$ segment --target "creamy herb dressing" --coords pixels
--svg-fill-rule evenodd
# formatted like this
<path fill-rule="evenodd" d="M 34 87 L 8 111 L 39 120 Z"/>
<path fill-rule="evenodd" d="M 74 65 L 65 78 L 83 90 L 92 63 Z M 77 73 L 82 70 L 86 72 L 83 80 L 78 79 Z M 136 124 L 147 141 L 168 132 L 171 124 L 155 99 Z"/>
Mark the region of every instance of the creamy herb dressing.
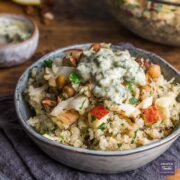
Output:
<path fill-rule="evenodd" d="M 24 23 L 20 21 L 14 20 L 9 20 L 1 19 L 0 22 L 0 44 L 2 44 L 17 43 L 21 42 L 27 39 L 31 36 L 32 33 L 28 26 Z"/>
<path fill-rule="evenodd" d="M 93 92 L 95 96 L 100 97 L 106 97 L 111 100 L 117 103 L 122 103 L 123 101 L 126 97 L 125 95 L 127 90 L 125 86 L 122 84 L 125 78 L 133 79 L 136 84 L 143 86 L 146 84 L 146 80 L 145 75 L 143 70 L 135 60 L 129 53 L 128 51 L 122 51 L 114 52 L 110 49 L 104 48 L 102 48 L 96 53 L 91 50 L 88 51 L 84 51 L 83 56 L 80 61 L 77 67 L 81 76 L 83 81 L 85 82 L 89 80 L 93 81 L 94 87 Z"/>

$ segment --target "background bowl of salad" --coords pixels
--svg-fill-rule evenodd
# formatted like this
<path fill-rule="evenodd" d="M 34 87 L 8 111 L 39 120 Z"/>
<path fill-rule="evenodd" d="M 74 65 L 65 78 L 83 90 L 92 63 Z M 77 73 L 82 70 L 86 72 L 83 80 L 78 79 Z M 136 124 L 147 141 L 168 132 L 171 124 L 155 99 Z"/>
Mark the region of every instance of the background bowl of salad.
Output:
<path fill-rule="evenodd" d="M 173 0 L 169 1 L 161 0 L 107 0 L 110 6 L 114 15 L 121 23 L 123 25 L 128 29 L 138 35 L 144 38 L 156 42 L 176 46 L 180 46 L 180 4 L 179 0 Z"/>

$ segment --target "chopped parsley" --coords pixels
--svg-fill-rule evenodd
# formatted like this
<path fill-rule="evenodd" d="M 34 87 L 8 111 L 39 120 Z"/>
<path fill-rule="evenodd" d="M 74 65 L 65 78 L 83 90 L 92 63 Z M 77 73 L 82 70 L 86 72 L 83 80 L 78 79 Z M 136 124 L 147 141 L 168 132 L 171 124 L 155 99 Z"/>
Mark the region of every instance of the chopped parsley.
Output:
<path fill-rule="evenodd" d="M 132 145 L 135 141 L 137 134 L 137 133 L 139 129 L 137 129 L 134 134 L 134 136 L 131 142 Z"/>
<path fill-rule="evenodd" d="M 93 122 L 97 119 L 96 118 L 95 116 L 91 116 L 91 122 Z"/>
<path fill-rule="evenodd" d="M 84 99 L 84 100 L 79 108 L 81 110 L 82 110 L 86 101 L 86 99 Z"/>
<path fill-rule="evenodd" d="M 43 61 L 45 62 L 43 62 L 45 67 L 47 67 L 51 68 L 52 66 L 53 61 L 50 59 L 46 60 Z"/>
<path fill-rule="evenodd" d="M 98 100 L 97 104 L 103 104 L 104 100 L 103 99 L 99 99 L 101 100 Z"/>
<path fill-rule="evenodd" d="M 119 148 L 122 147 L 122 143 L 117 143 L 117 145 Z"/>
<path fill-rule="evenodd" d="M 63 142 L 64 140 L 64 136 L 62 135 L 60 135 L 60 141 Z"/>
<path fill-rule="evenodd" d="M 129 78 L 124 79 L 128 82 L 128 89 L 129 91 L 133 91 L 132 82 L 133 84 L 134 79 L 130 78 Z"/>
<path fill-rule="evenodd" d="M 135 78 L 126 78 L 126 81 L 129 83 L 133 83 L 134 79 Z"/>
<path fill-rule="evenodd" d="M 137 7 L 136 4 L 131 4 L 131 3 L 127 5 L 128 8 L 133 9 Z"/>
<path fill-rule="evenodd" d="M 163 86 L 159 85 L 159 88 L 164 89 Z"/>
<path fill-rule="evenodd" d="M 73 83 L 76 84 L 80 84 L 80 77 L 76 72 L 72 72 L 69 76 L 69 80 Z"/>
<path fill-rule="evenodd" d="M 110 122 L 110 126 L 112 129 L 113 125 L 112 122 Z"/>
<path fill-rule="evenodd" d="M 99 129 L 103 131 L 105 130 L 105 126 L 104 128 L 105 124 L 104 121 L 102 124 L 98 126 L 98 130 Z"/>
<path fill-rule="evenodd" d="M 137 104 L 138 100 L 133 96 L 132 96 L 129 101 L 132 105 L 133 105 Z"/>
<path fill-rule="evenodd" d="M 128 83 L 128 90 L 131 91 L 133 90 L 132 83 Z"/>

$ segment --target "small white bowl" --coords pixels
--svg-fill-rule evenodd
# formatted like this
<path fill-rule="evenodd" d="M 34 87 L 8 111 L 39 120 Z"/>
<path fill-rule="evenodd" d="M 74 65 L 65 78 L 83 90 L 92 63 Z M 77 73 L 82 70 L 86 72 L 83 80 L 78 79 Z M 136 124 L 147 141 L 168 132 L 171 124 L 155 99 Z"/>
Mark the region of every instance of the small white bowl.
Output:
<path fill-rule="evenodd" d="M 11 43 L 3 45 L 0 45 L 0 67 L 8 67 L 23 63 L 24 62 L 32 57 L 32 56 L 35 52 L 37 48 L 39 40 L 39 31 L 37 25 L 31 20 L 25 17 L 20 15 L 8 14 L 0 14 L 0 20 L 4 20 L 3 19 L 11 21 L 13 20 L 18 21 L 20 21 L 27 25 L 27 26 L 32 32 L 31 36 L 27 39 L 21 42 L 17 43 Z"/>

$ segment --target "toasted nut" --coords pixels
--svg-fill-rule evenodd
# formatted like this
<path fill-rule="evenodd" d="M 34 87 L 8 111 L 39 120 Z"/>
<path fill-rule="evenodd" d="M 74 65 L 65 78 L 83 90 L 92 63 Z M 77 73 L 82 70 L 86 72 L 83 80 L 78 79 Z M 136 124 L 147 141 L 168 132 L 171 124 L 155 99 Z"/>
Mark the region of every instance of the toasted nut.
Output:
<path fill-rule="evenodd" d="M 49 86 L 54 87 L 56 87 L 56 80 L 54 79 L 49 79 L 48 82 Z"/>
<path fill-rule="evenodd" d="M 79 117 L 79 113 L 77 111 L 73 110 L 71 110 L 63 112 L 58 115 L 57 119 L 63 123 L 63 124 L 70 125 L 76 121 L 77 121 Z"/>
<path fill-rule="evenodd" d="M 66 85 L 63 89 L 63 94 L 67 96 L 68 97 L 72 97 L 75 93 L 75 91 L 71 85 Z"/>
<path fill-rule="evenodd" d="M 48 108 L 56 106 L 57 103 L 56 102 L 49 99 L 44 99 L 42 102 L 43 105 L 45 109 L 49 109 Z"/>
<path fill-rule="evenodd" d="M 65 56 L 63 59 L 63 65 L 72 66 L 76 67 L 77 63 L 77 58 L 72 56 Z"/>
<path fill-rule="evenodd" d="M 56 83 L 58 88 L 61 89 L 65 86 L 66 82 L 65 77 L 64 75 L 59 75 L 56 79 Z"/>
<path fill-rule="evenodd" d="M 101 44 L 97 43 L 95 43 L 91 45 L 91 48 L 95 51 L 97 51 L 102 47 Z"/>
<path fill-rule="evenodd" d="M 74 57 L 78 59 L 82 53 L 83 50 L 81 49 L 67 49 L 69 50 L 65 50 L 64 52 L 66 55 Z"/>
<path fill-rule="evenodd" d="M 156 64 L 152 64 L 149 68 L 148 70 L 148 74 L 153 78 L 159 78 L 159 77 L 161 74 L 161 70 L 160 66 Z"/>
<path fill-rule="evenodd" d="M 147 86 L 142 86 L 141 89 L 146 91 L 150 91 L 151 90 L 150 86 L 146 85 Z"/>

